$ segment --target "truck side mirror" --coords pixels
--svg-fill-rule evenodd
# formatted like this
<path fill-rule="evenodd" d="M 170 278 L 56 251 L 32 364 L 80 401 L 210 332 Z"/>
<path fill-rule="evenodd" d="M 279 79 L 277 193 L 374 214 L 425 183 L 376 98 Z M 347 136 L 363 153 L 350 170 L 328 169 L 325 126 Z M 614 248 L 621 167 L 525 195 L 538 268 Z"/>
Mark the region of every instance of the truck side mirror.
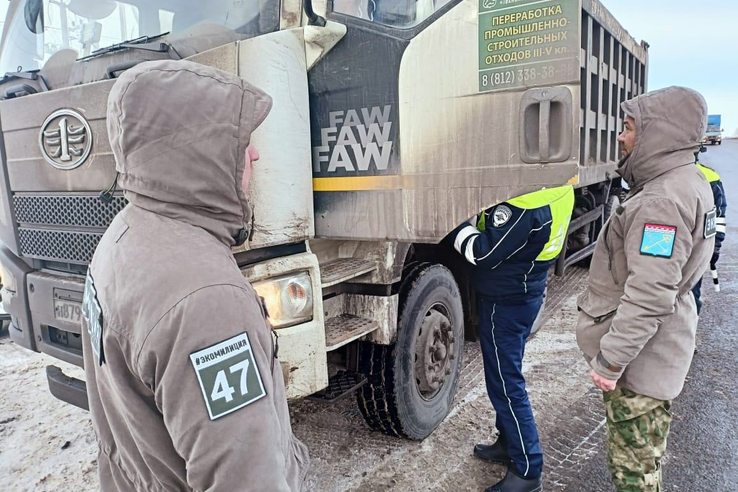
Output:
<path fill-rule="evenodd" d="M 26 0 L 24 11 L 25 22 L 28 29 L 35 34 L 41 34 L 44 30 L 43 0 Z"/>

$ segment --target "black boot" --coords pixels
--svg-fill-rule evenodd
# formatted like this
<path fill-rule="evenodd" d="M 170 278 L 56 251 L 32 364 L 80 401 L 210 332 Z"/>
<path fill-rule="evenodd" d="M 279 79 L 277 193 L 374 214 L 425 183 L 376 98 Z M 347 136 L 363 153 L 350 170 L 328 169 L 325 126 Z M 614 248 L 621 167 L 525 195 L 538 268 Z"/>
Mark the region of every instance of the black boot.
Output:
<path fill-rule="evenodd" d="M 543 490 L 542 479 L 540 476 L 533 479 L 526 479 L 519 476 L 510 469 L 509 468 L 503 480 L 488 488 L 483 492 L 540 492 Z"/>
<path fill-rule="evenodd" d="M 499 438 L 493 445 L 477 444 L 474 448 L 474 455 L 482 460 L 509 466 L 511 462 L 511 459 L 508 453 L 505 441 Z"/>

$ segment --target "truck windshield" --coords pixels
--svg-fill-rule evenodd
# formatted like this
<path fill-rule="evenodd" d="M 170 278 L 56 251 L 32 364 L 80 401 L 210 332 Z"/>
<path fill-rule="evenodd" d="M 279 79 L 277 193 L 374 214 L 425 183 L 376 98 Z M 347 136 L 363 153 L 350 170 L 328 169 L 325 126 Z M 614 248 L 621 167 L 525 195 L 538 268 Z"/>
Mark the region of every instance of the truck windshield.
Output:
<path fill-rule="evenodd" d="M 339 13 L 385 25 L 402 29 L 411 28 L 421 23 L 452 0 L 333 0 L 333 11 Z"/>
<path fill-rule="evenodd" d="M 707 127 L 707 131 L 710 132 L 720 131 L 721 123 L 721 115 L 708 115 Z"/>
<path fill-rule="evenodd" d="M 41 69 L 49 58 L 60 50 L 73 49 L 79 58 L 86 56 L 96 50 L 124 41 L 146 36 L 154 36 L 164 33 L 177 34 L 199 24 L 215 24 L 231 29 L 241 40 L 277 30 L 279 26 L 279 0 L 83 0 L 11 0 L 0 2 L 0 18 L 4 20 L 2 24 L 2 44 L 0 48 L 0 76 L 7 72 L 29 71 Z"/>

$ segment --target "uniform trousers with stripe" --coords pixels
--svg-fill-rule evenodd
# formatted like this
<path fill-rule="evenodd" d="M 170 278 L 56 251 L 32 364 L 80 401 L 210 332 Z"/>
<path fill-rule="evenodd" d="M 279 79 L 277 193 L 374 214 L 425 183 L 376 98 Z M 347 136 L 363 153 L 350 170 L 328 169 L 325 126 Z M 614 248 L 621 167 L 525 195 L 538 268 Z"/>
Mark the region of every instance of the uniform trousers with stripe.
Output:
<path fill-rule="evenodd" d="M 526 389 L 522 366 L 525 344 L 543 300 L 543 293 L 537 296 L 529 296 L 519 301 L 502 303 L 484 299 L 480 299 L 480 336 L 488 395 L 496 412 L 496 426 L 512 460 L 513 470 L 520 476 L 527 478 L 535 478 L 541 475 L 543 463 L 543 454 L 534 417 Z"/>

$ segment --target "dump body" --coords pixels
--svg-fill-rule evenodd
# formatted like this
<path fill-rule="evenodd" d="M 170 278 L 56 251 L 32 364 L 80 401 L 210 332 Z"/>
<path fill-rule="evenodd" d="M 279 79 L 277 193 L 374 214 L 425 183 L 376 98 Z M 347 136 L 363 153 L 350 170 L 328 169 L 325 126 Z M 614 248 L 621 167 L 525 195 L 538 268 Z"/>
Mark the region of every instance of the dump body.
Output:
<path fill-rule="evenodd" d="M 637 43 L 599 0 L 583 0 L 581 34 L 580 69 L 580 114 L 579 120 L 580 138 L 578 187 L 606 182 L 615 177 L 614 171 L 620 158 L 617 136 L 623 129 L 624 114 L 621 107 L 621 103 L 646 92 L 648 85 L 648 43 Z"/>
<path fill-rule="evenodd" d="M 490 2 L 466 0 L 457 3 L 433 23 L 412 36 L 397 38 L 383 26 L 343 14 L 333 15 L 350 27 L 346 39 L 310 72 L 312 134 L 317 237 L 372 240 L 380 238 L 416 242 L 438 242 L 457 224 L 489 206 L 525 192 L 569 182 L 584 186 L 608 180 L 619 158 L 616 137 L 622 126 L 621 102 L 645 91 L 648 53 L 645 45 L 639 45 L 598 1 L 514 2 Z"/>

